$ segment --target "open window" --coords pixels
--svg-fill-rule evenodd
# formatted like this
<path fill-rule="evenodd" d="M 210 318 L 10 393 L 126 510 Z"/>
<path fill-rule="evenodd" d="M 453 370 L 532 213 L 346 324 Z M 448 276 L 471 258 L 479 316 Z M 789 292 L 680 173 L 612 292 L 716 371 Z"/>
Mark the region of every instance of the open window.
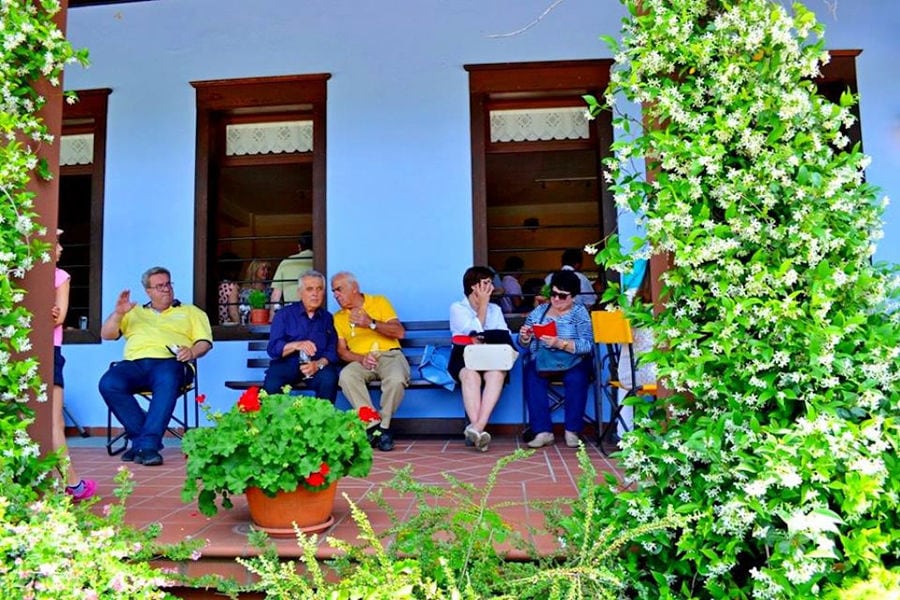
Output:
<path fill-rule="evenodd" d="M 61 239 L 64 250 L 58 265 L 71 275 L 69 308 L 64 326 L 64 343 L 100 343 L 102 280 L 102 239 L 103 223 L 107 108 L 110 89 L 77 90 L 78 101 L 73 104 L 64 103 L 60 157 L 58 226 L 65 231 Z"/>
<path fill-rule="evenodd" d="M 856 71 L 856 58 L 863 51 L 859 50 L 830 50 L 830 62 L 823 67 L 821 76 L 815 80 L 819 93 L 835 104 L 839 103 L 841 95 L 845 92 L 849 92 L 855 95 L 858 94 L 858 89 Z M 848 148 L 862 141 L 859 105 L 855 104 L 850 111 L 856 118 L 855 123 L 843 132 L 849 140 Z"/>
<path fill-rule="evenodd" d="M 232 281 L 245 289 L 252 284 L 253 275 L 246 271 L 251 264 L 268 263 L 270 279 L 281 259 L 298 252 L 298 237 L 305 232 L 313 232 L 314 266 L 325 272 L 325 119 L 327 74 L 215 81 L 193 82 L 197 96 L 196 228 L 194 297 L 196 304 L 208 312 L 216 337 L 231 337 L 235 331 L 246 333 L 246 327 L 225 327 L 231 321 L 226 310 L 219 311 L 228 301 L 219 297 L 219 282 Z"/>
<path fill-rule="evenodd" d="M 574 61 L 484 65 L 469 65 L 473 182 L 474 262 L 489 265 L 500 273 L 510 257 L 520 257 L 524 265 L 512 273 L 522 284 L 559 268 L 561 255 L 567 248 L 581 248 L 616 230 L 616 209 L 602 177 L 602 159 L 609 155 L 612 138 L 611 116 L 606 113 L 594 120 L 588 120 L 582 94 L 601 96 L 608 84 L 611 60 Z M 591 279 L 599 275 L 587 257 L 583 269 Z"/>

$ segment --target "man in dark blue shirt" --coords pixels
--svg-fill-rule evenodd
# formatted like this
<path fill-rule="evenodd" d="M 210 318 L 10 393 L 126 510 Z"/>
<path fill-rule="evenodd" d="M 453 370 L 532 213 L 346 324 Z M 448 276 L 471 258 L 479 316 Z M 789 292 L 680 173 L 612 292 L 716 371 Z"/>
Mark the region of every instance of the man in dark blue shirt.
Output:
<path fill-rule="evenodd" d="M 269 393 L 279 393 L 283 386 L 305 380 L 307 387 L 315 392 L 316 397 L 335 402 L 338 387 L 337 348 L 337 338 L 332 315 L 323 306 L 326 292 L 324 275 L 314 270 L 308 270 L 298 277 L 298 295 L 300 302 L 287 305 L 276 313 L 270 329 L 270 337 L 267 349 L 271 362 L 265 376 L 264 389 Z"/>

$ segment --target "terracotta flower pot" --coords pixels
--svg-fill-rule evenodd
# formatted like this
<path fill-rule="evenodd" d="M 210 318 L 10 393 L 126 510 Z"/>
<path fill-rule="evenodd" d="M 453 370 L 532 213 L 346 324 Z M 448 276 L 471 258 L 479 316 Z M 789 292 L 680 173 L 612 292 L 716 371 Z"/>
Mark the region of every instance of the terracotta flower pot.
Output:
<path fill-rule="evenodd" d="M 264 308 L 262 309 L 251 309 L 250 314 L 250 324 L 261 325 L 269 323 L 269 310 Z"/>
<path fill-rule="evenodd" d="M 336 492 L 337 482 L 333 482 L 330 486 L 322 490 L 314 491 L 301 487 L 291 492 L 279 492 L 273 497 L 268 496 L 258 488 L 247 488 L 246 493 L 251 519 L 255 527 L 274 537 L 294 537 L 295 534 L 292 523 L 296 523 L 299 529 L 305 533 L 315 533 L 323 531 L 333 524 L 334 520 L 332 513 Z"/>

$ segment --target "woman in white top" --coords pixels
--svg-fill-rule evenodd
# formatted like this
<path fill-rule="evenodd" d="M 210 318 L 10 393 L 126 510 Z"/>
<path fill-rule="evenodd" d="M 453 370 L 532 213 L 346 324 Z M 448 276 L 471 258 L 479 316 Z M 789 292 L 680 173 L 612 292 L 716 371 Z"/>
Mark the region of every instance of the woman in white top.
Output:
<path fill-rule="evenodd" d="M 455 343 L 448 370 L 453 377 L 460 382 L 465 410 L 470 422 L 464 432 L 466 439 L 482 452 L 487 451 L 491 438 L 490 434 L 484 431 L 493 410 L 499 399 L 506 376 L 505 371 L 476 371 L 465 368 L 463 360 L 464 344 Z M 493 289 L 491 269 L 481 266 L 472 266 L 463 275 L 463 287 L 466 297 L 450 305 L 450 328 L 454 337 L 459 336 L 470 337 L 473 344 L 483 341 L 476 334 L 496 330 L 503 330 L 509 336 L 509 330 L 499 306 L 490 302 Z"/>

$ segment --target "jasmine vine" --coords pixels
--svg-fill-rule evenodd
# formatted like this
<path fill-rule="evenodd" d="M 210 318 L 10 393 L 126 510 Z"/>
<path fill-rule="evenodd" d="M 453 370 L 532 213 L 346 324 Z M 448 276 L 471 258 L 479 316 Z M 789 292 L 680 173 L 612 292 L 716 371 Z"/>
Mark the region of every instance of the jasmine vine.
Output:
<path fill-rule="evenodd" d="M 620 41 L 607 37 L 616 61 L 604 102 L 588 97 L 591 112 L 615 108 L 620 97 L 641 104 L 644 126 L 618 113 L 613 123 L 621 132 L 605 172 L 619 208 L 634 212 L 643 232 L 629 257 L 614 237 L 599 248 L 598 263 L 625 272 L 634 258 L 666 253 L 673 265 L 662 277 L 665 299 L 659 315 L 642 306 L 627 308 L 634 324 L 652 329 L 658 348 L 643 359 L 655 361 L 660 378 L 675 394 L 658 403 L 637 402 L 634 432 L 625 436 L 620 457 L 630 488 L 618 494 L 603 486 L 597 518 L 615 524 L 659 518 L 669 510 L 703 515 L 695 525 L 676 536 L 657 534 L 643 543 L 652 550 L 627 560 L 625 578 L 642 597 L 692 597 L 783 598 L 816 597 L 888 563 L 900 549 L 897 514 L 900 473 L 896 413 L 900 399 L 900 320 L 897 268 L 872 262 L 886 199 L 863 176 L 870 161 L 842 132 L 855 121 L 850 107 L 858 100 L 846 92 L 837 105 L 818 95 L 813 80 L 828 60 L 822 25 L 798 2 L 791 11 L 772 0 L 622 0 L 628 9 Z"/>

